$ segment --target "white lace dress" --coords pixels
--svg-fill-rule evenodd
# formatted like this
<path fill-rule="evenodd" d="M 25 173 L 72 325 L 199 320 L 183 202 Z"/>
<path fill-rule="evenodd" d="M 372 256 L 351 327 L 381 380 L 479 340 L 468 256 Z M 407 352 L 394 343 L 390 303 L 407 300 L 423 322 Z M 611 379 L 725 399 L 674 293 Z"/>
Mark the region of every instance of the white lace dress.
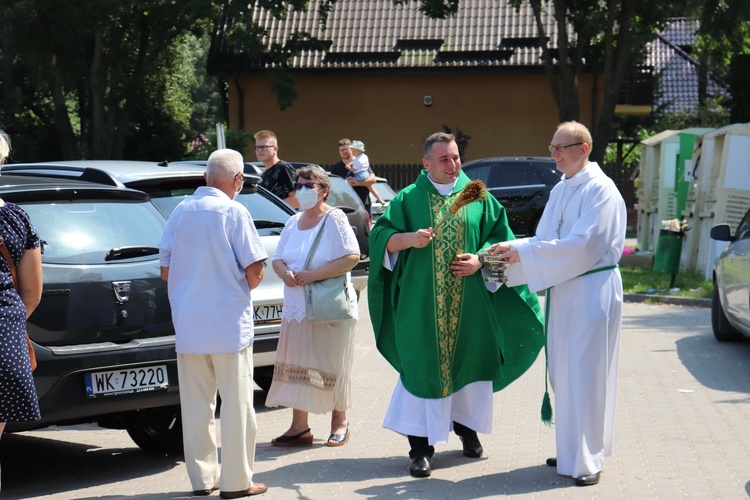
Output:
<path fill-rule="evenodd" d="M 318 414 L 326 413 L 333 410 L 344 411 L 351 407 L 351 369 L 353 358 L 353 344 L 357 315 L 357 298 L 348 272 L 347 281 L 355 315 L 354 319 L 325 323 L 309 323 L 306 319 L 304 288 L 285 286 L 281 329 L 274 370 L 273 382 L 266 398 L 266 407 L 283 406 Z M 273 260 L 281 260 L 294 272 L 302 270 L 310 248 L 317 233 L 323 228 L 324 232 L 309 267 L 315 269 L 343 256 L 360 253 L 356 237 L 345 214 L 340 209 L 333 209 L 325 220 L 325 227 L 320 223 L 309 230 L 299 230 L 298 225 L 301 213 L 290 218 L 283 231 Z"/>

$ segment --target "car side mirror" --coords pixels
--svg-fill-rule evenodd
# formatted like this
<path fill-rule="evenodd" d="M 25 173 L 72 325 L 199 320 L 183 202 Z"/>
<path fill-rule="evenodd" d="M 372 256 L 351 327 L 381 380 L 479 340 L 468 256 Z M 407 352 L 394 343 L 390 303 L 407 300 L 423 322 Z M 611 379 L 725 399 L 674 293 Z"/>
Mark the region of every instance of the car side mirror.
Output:
<path fill-rule="evenodd" d="M 710 237 L 715 240 L 720 241 L 732 241 L 731 232 L 730 228 L 728 224 L 720 224 L 712 227 L 710 233 Z"/>

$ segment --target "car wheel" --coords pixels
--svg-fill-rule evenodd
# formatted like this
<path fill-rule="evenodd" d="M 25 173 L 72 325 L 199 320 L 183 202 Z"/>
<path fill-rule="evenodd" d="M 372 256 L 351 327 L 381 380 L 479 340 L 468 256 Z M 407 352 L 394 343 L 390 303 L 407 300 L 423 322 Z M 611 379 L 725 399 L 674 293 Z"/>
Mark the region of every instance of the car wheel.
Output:
<path fill-rule="evenodd" d="M 183 449 L 183 442 L 180 405 L 148 410 L 154 414 L 147 423 L 138 424 L 128 427 L 127 431 L 132 440 L 144 451 L 157 454 L 172 454 L 181 453 Z"/>
<path fill-rule="evenodd" d="M 254 369 L 254 381 L 264 392 L 268 392 L 270 388 L 273 378 L 274 366 L 264 366 L 262 367 L 258 367 Z"/>
<path fill-rule="evenodd" d="M 726 316 L 720 301 L 718 289 L 716 281 L 714 281 L 714 287 L 711 306 L 711 314 L 712 326 L 715 338 L 719 341 L 736 341 L 742 339 L 742 334 L 730 324 Z"/>

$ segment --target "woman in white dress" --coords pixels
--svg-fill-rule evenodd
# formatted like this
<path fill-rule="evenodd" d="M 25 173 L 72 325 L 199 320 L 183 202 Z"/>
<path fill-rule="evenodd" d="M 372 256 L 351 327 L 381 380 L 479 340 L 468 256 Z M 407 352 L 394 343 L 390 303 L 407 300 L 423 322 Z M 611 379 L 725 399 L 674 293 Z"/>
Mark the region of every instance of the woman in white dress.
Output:
<path fill-rule="evenodd" d="M 351 369 L 353 358 L 353 342 L 357 316 L 356 295 L 352 286 L 349 271 L 358 263 L 360 252 L 356 237 L 344 212 L 325 204 L 330 188 L 330 181 L 326 172 L 319 167 L 309 166 L 296 171 L 296 187 L 301 212 L 290 218 L 283 231 L 273 259 L 273 269 L 285 284 L 281 329 L 274 370 L 273 381 L 266 399 L 267 407 L 285 406 L 293 408 L 291 425 L 285 433 L 271 441 L 275 446 L 311 446 L 314 439 L 308 424 L 308 413 L 322 414 L 332 412 L 330 436 L 327 441 L 327 446 L 341 446 L 348 442 L 350 434 L 346 411 L 351 405 Z M 345 274 L 355 316 L 351 319 L 319 323 L 307 322 L 303 285 Z M 318 231 L 324 231 L 310 264 L 310 269 L 304 270 L 305 261 Z"/>

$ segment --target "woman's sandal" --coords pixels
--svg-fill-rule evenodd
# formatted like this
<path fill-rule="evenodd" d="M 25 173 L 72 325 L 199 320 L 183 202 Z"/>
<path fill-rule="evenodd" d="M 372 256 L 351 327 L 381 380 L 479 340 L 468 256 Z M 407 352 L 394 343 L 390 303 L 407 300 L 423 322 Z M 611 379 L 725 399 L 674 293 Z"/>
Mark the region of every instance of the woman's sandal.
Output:
<path fill-rule="evenodd" d="M 344 434 L 331 434 L 328 439 L 327 446 L 332 447 L 336 447 L 345 445 L 349 440 L 350 436 L 349 425 L 348 423 Z"/>
<path fill-rule="evenodd" d="M 298 446 L 312 446 L 313 440 L 313 435 L 311 434 L 303 437 L 303 435 L 309 433 L 311 429 L 309 428 L 300 433 L 292 436 L 282 435 L 272 440 L 270 444 L 277 446 L 283 446 L 287 447 Z"/>

